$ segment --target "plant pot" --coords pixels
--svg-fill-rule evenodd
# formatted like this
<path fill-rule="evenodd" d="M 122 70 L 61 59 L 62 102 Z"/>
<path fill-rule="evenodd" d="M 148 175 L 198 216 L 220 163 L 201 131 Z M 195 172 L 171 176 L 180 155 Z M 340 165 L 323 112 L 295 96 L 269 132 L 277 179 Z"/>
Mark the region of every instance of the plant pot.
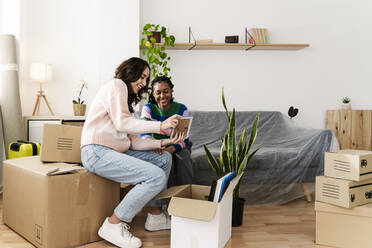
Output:
<path fill-rule="evenodd" d="M 343 103 L 341 107 L 342 110 L 351 110 L 351 104 L 349 103 Z"/>
<path fill-rule="evenodd" d="M 156 43 L 160 43 L 161 41 L 161 32 L 152 32 L 153 34 L 152 36 L 148 36 L 148 40 L 149 42 L 151 38 L 154 38 L 156 41 Z"/>
<path fill-rule="evenodd" d="M 86 111 L 86 104 L 73 104 L 74 115 L 77 116 L 84 116 Z"/>
<path fill-rule="evenodd" d="M 233 201 L 232 214 L 232 226 L 234 227 L 241 226 L 243 222 L 244 207 L 245 199 L 239 197 L 237 201 Z"/>

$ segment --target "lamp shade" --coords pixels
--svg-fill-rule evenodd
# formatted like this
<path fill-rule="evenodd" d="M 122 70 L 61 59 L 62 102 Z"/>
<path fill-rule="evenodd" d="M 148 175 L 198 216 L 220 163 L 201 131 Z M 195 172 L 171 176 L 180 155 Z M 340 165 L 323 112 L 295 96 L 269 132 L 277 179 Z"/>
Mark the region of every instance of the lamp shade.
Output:
<path fill-rule="evenodd" d="M 40 63 L 32 63 L 30 66 L 30 77 L 32 81 L 41 82 L 39 83 L 44 83 L 51 80 L 52 78 L 52 72 L 51 65 Z"/>

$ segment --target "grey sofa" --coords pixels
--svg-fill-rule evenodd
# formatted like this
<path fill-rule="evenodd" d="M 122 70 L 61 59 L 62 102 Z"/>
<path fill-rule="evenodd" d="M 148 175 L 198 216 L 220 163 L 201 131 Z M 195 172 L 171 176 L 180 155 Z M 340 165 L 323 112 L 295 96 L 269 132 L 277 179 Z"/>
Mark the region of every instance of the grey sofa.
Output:
<path fill-rule="evenodd" d="M 258 135 L 254 147 L 261 146 L 260 150 L 253 156 L 242 179 L 241 196 L 246 199 L 246 204 L 282 204 L 305 195 L 301 185 L 314 182 L 317 175 L 323 175 L 324 152 L 330 150 L 334 141 L 334 136 L 331 130 L 305 128 L 297 125 L 290 119 L 279 112 L 260 112 L 260 119 L 258 127 Z M 193 119 L 190 135 L 192 143 L 192 150 L 191 157 L 194 165 L 194 184 L 210 185 L 217 176 L 207 161 L 202 145 L 206 144 L 213 154 L 217 156 L 221 145 L 221 138 L 224 134 L 228 124 L 225 112 L 219 111 L 191 111 Z M 238 138 L 246 126 L 250 130 L 254 118 L 258 112 L 236 112 L 237 134 Z"/>

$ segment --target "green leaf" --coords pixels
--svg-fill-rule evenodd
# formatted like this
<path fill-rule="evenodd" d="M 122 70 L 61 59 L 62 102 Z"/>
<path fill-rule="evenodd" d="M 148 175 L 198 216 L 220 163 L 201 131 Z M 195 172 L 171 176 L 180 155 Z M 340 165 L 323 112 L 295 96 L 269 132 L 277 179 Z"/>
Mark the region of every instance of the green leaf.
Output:
<path fill-rule="evenodd" d="M 151 26 L 151 24 L 146 24 L 143 28 L 143 30 L 148 30 Z"/>
<path fill-rule="evenodd" d="M 237 174 L 239 175 L 241 173 L 245 171 L 246 167 L 249 162 L 249 161 L 252 157 L 261 147 L 259 147 L 256 149 L 251 153 L 246 155 L 243 160 L 240 164 L 237 170 Z"/>
<path fill-rule="evenodd" d="M 222 103 L 225 110 L 228 121 L 230 119 L 230 115 L 227 109 L 226 104 L 224 93 L 224 87 L 222 87 Z"/>
<path fill-rule="evenodd" d="M 257 114 L 254 120 L 253 127 L 252 125 L 251 133 L 248 146 L 248 152 L 249 150 L 254 143 L 256 139 L 257 135 L 257 128 L 260 114 Z"/>
<path fill-rule="evenodd" d="M 165 47 L 161 47 L 161 51 L 165 51 Z"/>
<path fill-rule="evenodd" d="M 161 32 L 161 35 L 163 38 L 167 36 L 166 31 L 166 29 L 163 25 L 160 32 Z"/>
<path fill-rule="evenodd" d="M 221 169 L 217 161 L 210 151 L 205 144 L 204 146 L 203 144 L 204 150 L 205 150 L 207 159 L 209 163 L 215 171 L 218 177 L 222 175 Z"/>
<path fill-rule="evenodd" d="M 146 51 L 148 51 L 144 49 L 142 53 L 144 54 L 142 55 L 146 55 Z"/>
<path fill-rule="evenodd" d="M 153 44 L 156 43 L 156 39 L 152 37 L 150 40 L 152 44 L 153 42 Z"/>
<path fill-rule="evenodd" d="M 175 40 L 175 36 L 171 35 L 169 36 L 172 44 L 174 45 Z"/>
<path fill-rule="evenodd" d="M 240 163 L 244 156 L 244 149 L 243 151 L 245 140 L 246 132 L 246 128 L 244 128 L 243 132 L 240 137 L 238 147 L 238 156 L 237 163 Z"/>
<path fill-rule="evenodd" d="M 156 25 L 155 27 L 155 31 L 156 33 L 159 29 L 159 26 L 161 25 Z"/>
<path fill-rule="evenodd" d="M 80 104 L 82 104 L 86 101 L 84 99 Z"/>
<path fill-rule="evenodd" d="M 141 46 L 145 46 L 146 40 L 147 39 L 142 38 L 141 41 Z"/>
<path fill-rule="evenodd" d="M 160 52 L 160 56 L 163 60 L 164 59 L 167 57 L 167 53 L 163 52 Z"/>
<path fill-rule="evenodd" d="M 79 103 L 75 100 L 71 101 L 74 103 L 72 104 L 77 104 Z"/>
<path fill-rule="evenodd" d="M 235 171 L 237 166 L 237 152 L 236 137 L 236 133 L 235 116 L 235 108 L 233 108 L 233 112 L 231 118 L 231 125 L 230 129 L 232 129 L 230 132 L 231 137 L 230 137 L 232 144 L 232 145 L 231 170 L 229 171 Z"/>

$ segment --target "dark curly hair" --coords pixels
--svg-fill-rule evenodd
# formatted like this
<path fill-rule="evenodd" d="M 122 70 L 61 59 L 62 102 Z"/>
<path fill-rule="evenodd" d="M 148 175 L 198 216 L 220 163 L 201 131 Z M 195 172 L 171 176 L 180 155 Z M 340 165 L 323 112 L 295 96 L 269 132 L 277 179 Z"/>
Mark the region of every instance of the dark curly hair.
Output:
<path fill-rule="evenodd" d="M 151 74 L 150 67 L 147 61 L 137 57 L 133 57 L 126 60 L 121 63 L 116 69 L 114 78 L 120 79 L 127 85 L 128 91 L 128 107 L 130 112 L 133 113 L 134 111 L 133 107 L 144 97 L 141 96 L 149 90 L 148 86 L 150 81 L 150 76 Z M 130 83 L 137 81 L 141 76 L 146 67 L 150 70 L 149 76 L 146 81 L 146 86 L 140 90 L 136 95 L 130 86 Z"/>
<path fill-rule="evenodd" d="M 164 82 L 167 83 L 171 90 L 172 88 L 173 90 L 174 86 L 170 79 L 166 76 L 159 76 L 155 78 L 154 78 L 151 84 L 151 91 L 150 93 L 148 102 L 152 104 L 156 104 L 156 101 L 153 95 L 154 87 L 156 83 Z M 172 103 L 174 99 L 173 100 L 173 96 L 170 102 Z"/>

